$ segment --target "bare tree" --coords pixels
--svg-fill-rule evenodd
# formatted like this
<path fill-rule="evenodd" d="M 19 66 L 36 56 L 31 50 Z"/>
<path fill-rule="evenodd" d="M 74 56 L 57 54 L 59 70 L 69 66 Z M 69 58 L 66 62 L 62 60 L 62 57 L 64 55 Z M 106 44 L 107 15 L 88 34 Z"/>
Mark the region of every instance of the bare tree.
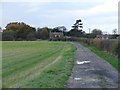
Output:
<path fill-rule="evenodd" d="M 117 29 L 113 29 L 113 33 L 114 35 L 117 34 Z"/>

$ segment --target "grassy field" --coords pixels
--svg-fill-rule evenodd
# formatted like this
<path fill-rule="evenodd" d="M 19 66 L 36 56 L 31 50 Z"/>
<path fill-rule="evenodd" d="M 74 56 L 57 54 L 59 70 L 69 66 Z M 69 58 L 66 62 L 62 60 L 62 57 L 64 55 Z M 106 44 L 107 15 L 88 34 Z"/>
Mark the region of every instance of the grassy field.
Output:
<path fill-rule="evenodd" d="M 3 80 L 2 85 L 3 83 L 3 88 L 13 87 L 28 88 L 61 88 L 65 85 L 68 78 L 71 73 L 71 71 L 73 64 L 74 52 L 75 48 L 70 44 L 66 42 L 58 42 L 40 41 L 7 41 L 2 43 L 2 48 L 3 52 L 2 53 L 3 55 L 2 60 L 3 58 L 2 64 L 3 76 Z"/>

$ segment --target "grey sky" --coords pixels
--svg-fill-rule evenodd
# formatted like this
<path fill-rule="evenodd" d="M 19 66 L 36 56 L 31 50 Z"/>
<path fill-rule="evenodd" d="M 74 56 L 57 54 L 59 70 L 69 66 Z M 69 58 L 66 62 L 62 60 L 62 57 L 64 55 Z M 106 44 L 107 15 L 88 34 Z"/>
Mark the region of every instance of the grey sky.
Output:
<path fill-rule="evenodd" d="M 71 25 L 74 24 L 76 19 L 82 19 L 84 26 L 84 31 L 87 32 L 89 31 L 88 28 L 91 28 L 91 30 L 95 28 L 100 29 L 104 32 L 112 33 L 112 30 L 116 28 L 118 28 L 118 0 L 57 0 L 30 0 L 32 1 L 26 0 L 22 0 L 18 2 L 17 0 L 2 0 L 0 4 L 0 13 L 2 13 L 0 16 L 0 25 L 3 29 L 5 27 L 7 23 L 16 21 L 20 22 L 22 21 L 37 28 L 38 27 L 45 27 L 45 26 L 53 28 L 53 27 L 60 26 L 64 26 L 69 30 L 71 29 Z"/>

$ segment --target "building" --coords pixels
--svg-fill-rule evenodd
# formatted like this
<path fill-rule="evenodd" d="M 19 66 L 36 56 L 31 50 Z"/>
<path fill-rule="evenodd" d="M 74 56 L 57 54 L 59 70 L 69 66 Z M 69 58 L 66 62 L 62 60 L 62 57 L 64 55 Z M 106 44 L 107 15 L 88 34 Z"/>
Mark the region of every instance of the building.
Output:
<path fill-rule="evenodd" d="M 2 32 L 2 28 L 0 26 L 0 32 Z"/>
<path fill-rule="evenodd" d="M 59 39 L 64 38 L 63 32 L 50 32 L 49 36 L 51 40 L 52 39 Z"/>
<path fill-rule="evenodd" d="M 103 35 L 97 35 L 95 39 L 105 40 L 110 38 L 110 35 L 105 34 Z"/>

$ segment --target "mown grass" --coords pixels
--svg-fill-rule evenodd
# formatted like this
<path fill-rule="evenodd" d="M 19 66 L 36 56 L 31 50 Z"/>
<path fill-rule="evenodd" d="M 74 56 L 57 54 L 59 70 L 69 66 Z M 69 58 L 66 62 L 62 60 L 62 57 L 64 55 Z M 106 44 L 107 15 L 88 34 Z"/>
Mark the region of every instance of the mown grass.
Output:
<path fill-rule="evenodd" d="M 57 42 L 39 41 L 17 41 L 10 41 L 6 42 L 3 42 L 3 88 L 13 87 L 30 88 L 40 88 L 42 87 L 47 88 L 64 87 L 65 84 L 71 72 L 71 71 L 73 64 L 74 51 L 75 49 L 72 45 L 66 42 Z M 41 73 L 39 73 L 43 68 L 55 60 L 58 56 L 61 56 L 62 58 L 48 68 L 46 69 Z"/>
<path fill-rule="evenodd" d="M 119 66 L 120 62 L 119 62 L 117 57 L 112 56 L 107 53 L 96 48 L 90 45 L 82 44 L 89 49 L 97 55 L 104 59 L 105 60 L 109 63 L 116 69 L 120 72 L 120 70 Z"/>
<path fill-rule="evenodd" d="M 62 59 L 58 61 L 55 65 L 46 70 L 45 71 L 43 74 L 40 74 L 42 75 L 34 80 L 31 80 L 33 81 L 24 85 L 24 86 L 28 88 L 29 87 L 34 87 L 39 88 L 37 87 L 46 88 L 46 87 L 53 88 L 51 87 L 58 88 L 63 88 L 66 84 L 65 80 L 66 81 L 68 80 L 68 76 L 70 76 L 73 64 L 73 59 L 74 53 L 73 55 L 75 48 L 72 48 L 72 46 L 70 47 L 62 52 L 64 52 L 62 55 Z M 68 46 L 69 45 L 64 46 L 67 48 Z"/>

